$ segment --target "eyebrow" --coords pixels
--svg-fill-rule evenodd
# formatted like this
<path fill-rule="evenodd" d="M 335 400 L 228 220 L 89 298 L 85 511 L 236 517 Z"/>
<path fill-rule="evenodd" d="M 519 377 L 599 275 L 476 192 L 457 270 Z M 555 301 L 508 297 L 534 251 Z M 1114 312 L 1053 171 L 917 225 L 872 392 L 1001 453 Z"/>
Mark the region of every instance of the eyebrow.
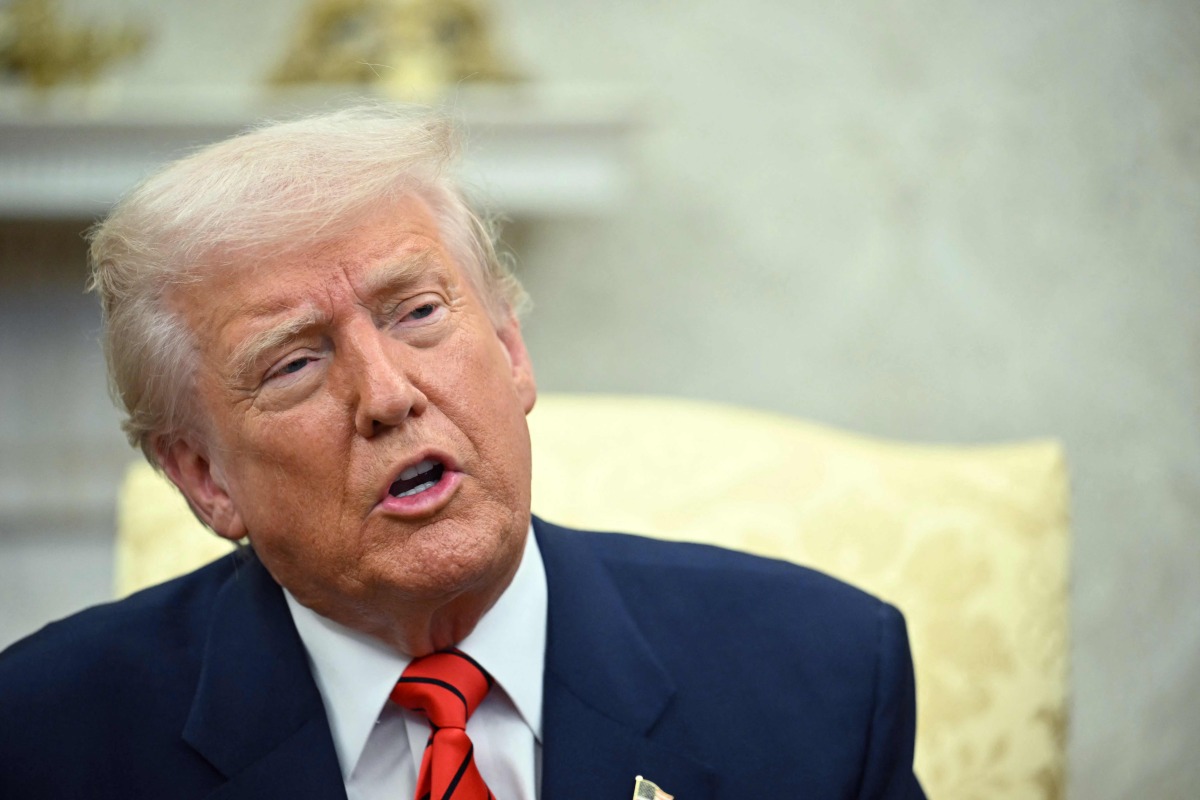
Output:
<path fill-rule="evenodd" d="M 404 258 L 389 262 L 365 276 L 362 281 L 361 290 L 362 295 L 368 297 L 376 297 L 410 287 L 418 282 L 442 264 L 442 260 L 434 253 L 428 250 L 420 250 Z"/>
<path fill-rule="evenodd" d="M 252 372 L 264 354 L 298 336 L 302 331 L 317 326 L 326 319 L 326 315 L 317 308 L 309 308 L 300 314 L 282 321 L 278 324 L 247 337 L 235 349 L 229 359 L 230 374 L 235 382 L 239 382 Z"/>
<path fill-rule="evenodd" d="M 327 321 L 327 314 L 314 307 L 310 307 L 300 314 L 247 337 L 234 350 L 228 361 L 230 368 L 230 374 L 235 382 L 240 382 L 252 372 L 265 353 L 286 343 L 306 330 L 317 326 Z M 373 298 L 403 290 L 417 283 L 442 262 L 432 251 L 422 250 L 408 257 L 389 262 L 364 277 L 360 291 L 363 297 Z"/>

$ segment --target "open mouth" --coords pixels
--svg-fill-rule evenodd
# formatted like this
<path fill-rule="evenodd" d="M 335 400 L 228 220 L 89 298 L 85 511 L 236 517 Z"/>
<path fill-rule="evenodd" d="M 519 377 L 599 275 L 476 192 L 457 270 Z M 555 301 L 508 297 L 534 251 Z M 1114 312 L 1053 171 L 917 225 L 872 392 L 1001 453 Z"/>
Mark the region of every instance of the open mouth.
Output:
<path fill-rule="evenodd" d="M 401 498 L 416 495 L 435 486 L 442 478 L 445 468 L 441 462 L 431 459 L 426 459 L 404 470 L 396 481 L 391 484 L 388 493 L 393 497 Z"/>

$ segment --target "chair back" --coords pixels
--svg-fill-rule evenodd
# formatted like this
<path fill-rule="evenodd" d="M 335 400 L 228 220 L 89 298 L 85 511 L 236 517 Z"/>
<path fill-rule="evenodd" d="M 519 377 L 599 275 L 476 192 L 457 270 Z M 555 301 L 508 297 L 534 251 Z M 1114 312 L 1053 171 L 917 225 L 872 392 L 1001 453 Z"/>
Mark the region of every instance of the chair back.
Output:
<path fill-rule="evenodd" d="M 973 447 L 901 444 L 852 435 L 778 415 L 692 401 L 647 397 L 546 395 L 529 418 L 534 454 L 533 506 L 536 513 L 559 524 L 716 544 L 809 565 L 855 584 L 898 606 L 907 618 L 914 658 L 918 698 L 917 772 L 930 798 L 997 800 L 1038 797 L 1056 800 L 1064 796 L 1068 632 L 1067 589 L 1069 539 L 1067 478 L 1061 446 L 1052 441 Z M 118 589 L 124 593 L 186 571 L 228 550 L 229 544 L 202 530 L 178 494 L 144 463 L 129 470 L 119 508 Z"/>

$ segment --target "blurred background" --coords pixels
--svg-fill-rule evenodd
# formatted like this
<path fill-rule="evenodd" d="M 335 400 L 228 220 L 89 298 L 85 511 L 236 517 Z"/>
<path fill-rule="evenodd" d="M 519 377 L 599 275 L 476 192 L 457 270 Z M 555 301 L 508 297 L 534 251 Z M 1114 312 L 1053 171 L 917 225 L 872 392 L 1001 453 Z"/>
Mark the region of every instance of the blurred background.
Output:
<path fill-rule="evenodd" d="M 660 393 L 749 405 L 883 437 L 930 442 L 984 443 L 1053 435 L 1065 441 L 1074 481 L 1070 798 L 1195 798 L 1200 796 L 1200 264 L 1200 6 L 1192 0 L 938 0 L 822 2 L 815 0 L 492 0 L 487 4 L 457 2 L 459 33 L 484 25 L 487 58 L 467 70 L 500 83 L 466 80 L 435 57 L 376 71 L 375 91 L 448 102 L 470 131 L 468 176 L 483 199 L 509 217 L 505 235 L 536 304 L 525 329 L 543 390 Z M 56 617 L 111 596 L 113 499 L 123 466 L 133 459 L 106 396 L 94 300 L 84 295 L 84 228 L 156 159 L 225 135 L 259 116 L 319 105 L 323 96 L 268 92 L 266 84 L 320 69 L 288 55 L 357 44 L 363 19 L 325 16 L 327 40 L 306 34 L 305 21 L 363 4 L 301 0 L 10 0 L 0 12 L 0 647 Z"/>

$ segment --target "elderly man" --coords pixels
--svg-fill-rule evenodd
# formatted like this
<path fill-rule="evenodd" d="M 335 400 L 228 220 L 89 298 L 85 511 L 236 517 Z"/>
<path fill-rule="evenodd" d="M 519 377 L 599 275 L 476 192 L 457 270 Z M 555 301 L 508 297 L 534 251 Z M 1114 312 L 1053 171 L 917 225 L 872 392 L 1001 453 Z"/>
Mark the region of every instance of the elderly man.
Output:
<path fill-rule="evenodd" d="M 106 319 L 105 350 L 130 437 L 182 492 L 199 518 L 220 536 L 250 545 L 190 575 L 49 626 L 0 656 L 0 796 L 6 797 L 608 799 L 643 797 L 921 798 L 912 769 L 914 694 L 904 624 L 894 608 L 800 567 L 710 548 L 566 530 L 531 517 L 528 413 L 536 402 L 534 377 L 517 318 L 523 293 L 446 174 L 452 158 L 451 129 L 439 119 L 398 110 L 356 109 L 258 129 L 183 159 L 141 185 L 94 231 L 91 260 Z"/>

